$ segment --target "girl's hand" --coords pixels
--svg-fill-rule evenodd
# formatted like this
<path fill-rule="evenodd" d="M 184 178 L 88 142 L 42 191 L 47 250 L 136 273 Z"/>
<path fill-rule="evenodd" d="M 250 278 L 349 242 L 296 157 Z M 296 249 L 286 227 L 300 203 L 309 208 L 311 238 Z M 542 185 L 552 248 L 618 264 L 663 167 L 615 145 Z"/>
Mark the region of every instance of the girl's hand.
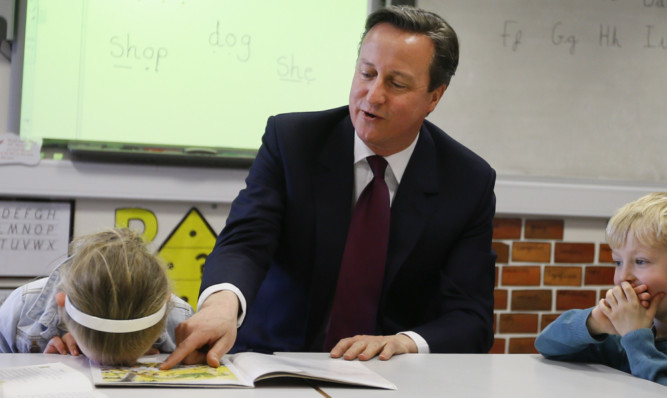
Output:
<path fill-rule="evenodd" d="M 62 337 L 56 336 L 51 339 L 48 343 L 43 353 L 52 353 L 64 355 L 70 354 L 71 355 L 76 356 L 80 355 L 80 351 L 76 342 L 73 336 L 69 333 L 65 333 Z"/>
<path fill-rule="evenodd" d="M 153 347 L 151 347 L 148 351 L 143 354 L 145 356 L 156 355 L 160 353 L 160 352 L 157 348 Z"/>

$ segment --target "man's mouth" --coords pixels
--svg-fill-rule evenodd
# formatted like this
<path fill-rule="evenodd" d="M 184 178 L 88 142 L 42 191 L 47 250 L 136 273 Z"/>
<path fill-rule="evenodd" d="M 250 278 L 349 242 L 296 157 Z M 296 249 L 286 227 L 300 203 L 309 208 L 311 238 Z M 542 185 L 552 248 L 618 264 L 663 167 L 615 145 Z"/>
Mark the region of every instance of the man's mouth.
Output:
<path fill-rule="evenodd" d="M 364 111 L 365 116 L 369 118 L 373 118 L 372 119 L 379 117 L 374 114 L 369 112 Z"/>

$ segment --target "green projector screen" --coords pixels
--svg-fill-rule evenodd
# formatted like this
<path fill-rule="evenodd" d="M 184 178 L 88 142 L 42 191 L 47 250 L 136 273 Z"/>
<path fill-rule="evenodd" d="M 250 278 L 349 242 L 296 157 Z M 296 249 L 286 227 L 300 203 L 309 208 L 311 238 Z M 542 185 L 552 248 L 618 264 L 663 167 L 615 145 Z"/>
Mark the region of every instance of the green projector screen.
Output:
<path fill-rule="evenodd" d="M 236 0 L 27 0 L 26 7 L 23 77 L 21 95 L 20 133 L 22 137 L 79 142 L 83 141 L 248 149 L 258 149 L 268 116 L 278 113 L 327 109 L 346 104 L 367 8 L 366 0 Z"/>

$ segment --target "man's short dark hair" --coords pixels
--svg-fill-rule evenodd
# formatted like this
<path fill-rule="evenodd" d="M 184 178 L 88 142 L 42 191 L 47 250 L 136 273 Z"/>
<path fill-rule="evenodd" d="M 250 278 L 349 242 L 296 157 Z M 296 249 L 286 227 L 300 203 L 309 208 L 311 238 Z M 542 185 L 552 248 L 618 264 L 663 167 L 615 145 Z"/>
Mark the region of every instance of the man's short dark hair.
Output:
<path fill-rule="evenodd" d="M 423 34 L 431 39 L 435 47 L 434 57 L 431 61 L 429 91 L 432 91 L 443 84 L 448 85 L 458 66 L 459 46 L 457 35 L 451 26 L 440 16 L 432 12 L 409 6 L 391 6 L 374 11 L 367 18 L 365 28 L 361 41 L 362 43 L 369 31 L 376 25 L 382 23 L 388 23 L 400 29 L 405 31 Z"/>

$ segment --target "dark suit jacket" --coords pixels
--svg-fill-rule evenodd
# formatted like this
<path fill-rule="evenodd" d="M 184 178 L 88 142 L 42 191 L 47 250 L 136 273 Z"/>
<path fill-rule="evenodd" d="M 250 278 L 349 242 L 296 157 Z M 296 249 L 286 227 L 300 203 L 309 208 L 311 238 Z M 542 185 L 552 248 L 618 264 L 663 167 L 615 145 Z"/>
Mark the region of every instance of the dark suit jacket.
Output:
<path fill-rule="evenodd" d="M 269 118 L 261 147 L 248 175 L 245 188 L 234 201 L 226 224 L 205 264 L 201 290 L 216 283 L 228 282 L 237 286 L 247 298 L 247 316 L 239 331 L 234 350 L 281 351 L 321 351 L 324 332 L 334 292 L 353 205 L 353 149 L 354 129 L 347 106 L 320 112 L 284 114 Z M 417 332 L 428 342 L 431 352 L 487 352 L 492 345 L 494 270 L 495 254 L 491 247 L 495 201 L 494 193 L 495 173 L 486 162 L 429 122 L 425 122 L 392 204 L 389 249 L 376 333 L 386 335 L 409 330 Z"/>

